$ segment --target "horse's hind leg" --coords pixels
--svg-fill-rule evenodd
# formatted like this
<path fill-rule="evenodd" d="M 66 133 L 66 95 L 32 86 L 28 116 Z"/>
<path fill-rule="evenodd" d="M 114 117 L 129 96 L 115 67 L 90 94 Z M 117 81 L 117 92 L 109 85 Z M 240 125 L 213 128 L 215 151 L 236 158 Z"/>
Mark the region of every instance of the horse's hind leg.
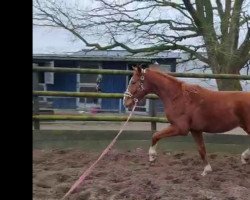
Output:
<path fill-rule="evenodd" d="M 243 130 L 248 134 L 249 137 L 250 135 L 250 114 L 249 110 L 250 108 L 250 104 L 242 106 L 240 111 L 241 111 L 238 116 L 240 120 L 240 125 Z M 247 162 L 248 157 L 250 160 L 250 147 L 244 151 L 241 155 L 241 160 L 242 164 L 246 164 Z"/>
<path fill-rule="evenodd" d="M 209 172 L 212 171 L 211 165 L 209 163 L 207 159 L 206 152 L 206 150 L 203 138 L 202 132 L 195 131 L 191 131 L 191 133 L 198 147 L 199 155 L 200 153 L 201 158 L 203 161 L 205 165 L 204 169 L 201 175 L 204 176 Z"/>
<path fill-rule="evenodd" d="M 246 149 L 241 155 L 241 160 L 242 164 L 247 164 L 247 161 L 246 161 L 249 157 L 250 159 L 250 148 Z"/>
<path fill-rule="evenodd" d="M 248 162 L 245 160 L 250 159 L 250 148 L 246 149 L 241 155 L 241 160 L 242 164 L 246 164 Z M 250 126 L 248 123 L 247 128 L 243 128 L 248 134 L 250 137 Z"/>

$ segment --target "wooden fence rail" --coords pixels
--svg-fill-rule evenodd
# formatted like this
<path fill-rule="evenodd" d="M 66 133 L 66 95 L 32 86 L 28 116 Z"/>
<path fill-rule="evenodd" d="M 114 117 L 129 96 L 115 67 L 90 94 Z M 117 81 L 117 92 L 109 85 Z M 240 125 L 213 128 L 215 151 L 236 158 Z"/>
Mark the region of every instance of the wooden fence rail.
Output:
<path fill-rule="evenodd" d="M 123 98 L 123 94 L 121 93 L 105 93 L 87 92 L 71 92 L 53 91 L 33 91 L 33 95 L 36 96 L 51 96 L 68 97 L 82 97 L 95 98 L 93 97 L 100 98 L 116 98 L 120 99 Z M 145 98 L 150 99 L 158 99 L 158 96 L 153 94 L 150 94 L 145 96 L 147 97 Z"/>
<path fill-rule="evenodd" d="M 87 69 L 71 68 L 53 67 L 55 68 L 49 67 L 33 67 L 33 71 L 36 72 L 51 72 L 66 73 L 70 73 L 89 74 L 104 74 L 123 75 L 131 75 L 132 73 L 132 71 L 126 70 L 119 70 L 99 69 Z M 169 74 L 176 77 L 189 78 L 205 78 L 224 79 L 233 79 L 250 80 L 250 76 L 248 75 L 225 74 L 208 74 L 188 73 L 182 73 L 171 72 L 167 73 Z"/>
<path fill-rule="evenodd" d="M 33 115 L 33 120 L 47 121 L 56 120 L 61 120 L 80 121 L 114 121 L 118 122 L 125 121 L 127 120 L 127 116 L 99 116 L 81 115 Z M 166 123 L 169 121 L 165 118 L 161 117 L 146 117 L 142 116 L 138 117 L 137 116 L 133 116 L 130 120 L 132 122 L 153 122 Z"/>

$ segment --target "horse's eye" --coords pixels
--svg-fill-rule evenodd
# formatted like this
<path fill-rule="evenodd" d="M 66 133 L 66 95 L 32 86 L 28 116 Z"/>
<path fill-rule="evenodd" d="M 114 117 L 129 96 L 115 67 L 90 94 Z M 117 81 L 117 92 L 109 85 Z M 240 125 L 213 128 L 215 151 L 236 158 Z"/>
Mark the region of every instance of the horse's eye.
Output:
<path fill-rule="evenodd" d="M 137 82 L 133 81 L 131 83 L 132 85 L 136 83 Z"/>

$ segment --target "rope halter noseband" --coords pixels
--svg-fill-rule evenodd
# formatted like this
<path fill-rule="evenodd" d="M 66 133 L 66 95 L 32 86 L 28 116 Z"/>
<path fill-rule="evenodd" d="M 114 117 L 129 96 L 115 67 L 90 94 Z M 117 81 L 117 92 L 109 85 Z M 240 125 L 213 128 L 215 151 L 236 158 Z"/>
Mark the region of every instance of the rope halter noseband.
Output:
<path fill-rule="evenodd" d="M 138 98 L 133 97 L 134 95 L 127 89 L 124 94 L 123 102 L 125 99 L 125 97 L 128 97 L 133 99 L 136 104 L 138 102 Z M 141 75 L 140 80 L 140 84 L 139 82 L 140 87 L 140 91 L 144 91 L 145 90 L 143 84 L 145 78 L 144 75 Z M 142 69 L 142 74 L 145 74 L 146 73 L 146 69 Z M 132 77 L 129 83 L 128 87 L 128 89 L 131 83 Z"/>

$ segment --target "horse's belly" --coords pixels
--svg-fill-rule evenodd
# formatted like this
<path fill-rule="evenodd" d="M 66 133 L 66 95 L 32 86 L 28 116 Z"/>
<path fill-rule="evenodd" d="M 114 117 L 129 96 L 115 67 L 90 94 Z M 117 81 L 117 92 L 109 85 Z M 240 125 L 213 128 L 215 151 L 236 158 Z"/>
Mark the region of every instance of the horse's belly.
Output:
<path fill-rule="evenodd" d="M 197 115 L 197 116 L 193 118 L 192 122 L 191 129 L 197 130 L 205 132 L 214 133 L 220 133 L 224 132 L 229 131 L 238 126 L 239 125 L 239 121 L 237 116 L 234 114 L 230 112 L 221 112 L 220 114 L 216 113 L 210 113 L 208 117 L 208 115 Z"/>
<path fill-rule="evenodd" d="M 203 131 L 203 132 L 214 133 L 221 133 L 229 131 L 237 127 L 238 125 L 238 123 L 233 123 L 229 124 L 223 124 L 211 126 L 206 126 Z"/>

